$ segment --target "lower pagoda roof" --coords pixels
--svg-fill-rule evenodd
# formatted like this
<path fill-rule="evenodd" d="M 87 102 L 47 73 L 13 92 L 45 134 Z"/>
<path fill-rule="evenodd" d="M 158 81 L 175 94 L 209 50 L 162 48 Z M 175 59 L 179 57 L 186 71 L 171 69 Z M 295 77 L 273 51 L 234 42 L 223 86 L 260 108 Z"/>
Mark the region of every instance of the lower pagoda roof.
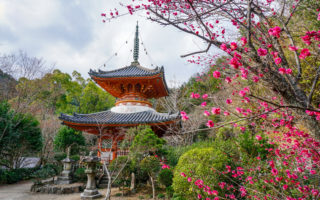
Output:
<path fill-rule="evenodd" d="M 113 112 L 110 110 L 101 112 L 88 114 L 76 114 L 71 115 L 61 114 L 59 118 L 64 121 L 64 124 L 69 124 L 67 123 L 82 125 L 89 125 L 94 126 L 92 125 L 113 126 L 131 126 L 141 124 L 165 124 L 180 119 L 179 113 L 172 114 L 166 113 L 159 113 L 154 110 L 149 110 L 140 112 L 126 113 L 121 113 Z"/>

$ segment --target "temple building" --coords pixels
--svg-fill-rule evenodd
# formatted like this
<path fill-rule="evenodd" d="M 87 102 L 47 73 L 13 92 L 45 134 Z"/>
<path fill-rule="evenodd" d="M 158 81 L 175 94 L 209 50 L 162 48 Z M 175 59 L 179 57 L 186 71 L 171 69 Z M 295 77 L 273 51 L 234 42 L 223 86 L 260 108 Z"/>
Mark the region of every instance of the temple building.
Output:
<path fill-rule="evenodd" d="M 163 67 L 152 69 L 144 68 L 138 63 L 139 51 L 138 25 L 137 24 L 134 42 L 133 61 L 130 65 L 122 68 L 110 71 L 96 71 L 90 70 L 89 74 L 92 79 L 101 87 L 116 98 L 115 106 L 109 110 L 96 113 L 86 114 L 75 114 L 71 115 L 61 114 L 60 118 L 64 124 L 74 129 L 97 135 L 99 139 L 99 146 L 102 151 L 98 153 L 102 160 L 109 161 L 113 160 L 120 155 L 127 155 L 128 150 L 119 149 L 119 144 L 124 139 L 126 128 L 135 127 L 139 125 L 150 125 L 156 134 L 161 138 L 167 131 L 169 126 L 176 126 L 180 118 L 179 113 L 172 114 L 170 113 L 160 113 L 153 109 L 152 104 L 149 99 L 168 96 L 169 92 L 165 79 Z"/>

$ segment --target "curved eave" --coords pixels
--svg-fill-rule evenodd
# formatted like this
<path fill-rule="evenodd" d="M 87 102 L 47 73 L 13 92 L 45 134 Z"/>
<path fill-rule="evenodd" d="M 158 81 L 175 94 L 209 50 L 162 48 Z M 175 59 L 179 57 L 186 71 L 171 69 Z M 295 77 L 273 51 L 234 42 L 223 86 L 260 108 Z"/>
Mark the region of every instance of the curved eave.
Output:
<path fill-rule="evenodd" d="M 64 125 L 69 125 L 83 127 L 120 127 L 118 126 L 127 127 L 132 127 L 140 125 L 144 125 L 157 126 L 166 125 L 174 123 L 178 121 L 178 119 L 174 120 L 173 120 L 162 122 L 150 123 L 144 122 L 146 123 L 132 123 L 114 124 L 103 124 L 85 123 L 80 123 L 63 120 L 62 119 Z"/>
<path fill-rule="evenodd" d="M 117 77 L 115 78 L 133 77 L 131 76 L 138 77 L 147 77 L 159 74 L 160 73 L 163 71 L 163 67 L 154 69 L 150 69 L 144 68 L 141 66 L 133 66 L 131 65 L 126 67 L 114 70 L 108 71 L 104 71 L 100 70 L 97 72 L 91 69 L 90 70 L 88 73 L 90 76 L 93 76 L 101 78 L 112 78 Z M 132 69 L 132 68 L 141 70 L 142 71 L 134 72 L 125 72 L 119 73 L 120 72 L 130 68 Z M 117 73 L 118 72 L 118 75 Z"/>
<path fill-rule="evenodd" d="M 73 115 L 67 115 L 62 113 L 58 118 L 65 123 L 78 124 L 78 125 L 82 124 L 92 126 L 92 125 L 97 126 L 130 126 L 130 125 L 134 126 L 138 124 L 148 124 L 150 125 L 165 124 L 172 121 L 173 122 L 180 118 L 179 112 L 173 114 L 163 113 L 159 113 L 151 110 L 138 112 L 128 113 L 123 113 L 113 112 L 110 110 L 100 112 L 88 114 L 78 114 L 74 113 Z"/>
<path fill-rule="evenodd" d="M 159 90 L 164 92 L 163 93 L 159 95 L 154 97 L 149 97 L 152 98 L 158 98 L 166 96 L 170 95 L 169 94 L 169 90 L 167 84 L 165 80 L 164 69 L 162 66 L 159 71 L 159 72 L 153 75 L 143 76 L 121 76 L 109 77 L 105 77 L 99 76 L 95 74 L 89 72 L 90 77 L 99 85 L 112 95 L 118 98 L 121 97 L 115 93 L 111 92 L 108 88 L 104 87 L 102 83 L 105 82 L 113 82 L 123 80 L 135 80 L 133 81 L 140 80 L 153 80 L 158 78 L 159 76 L 161 79 L 161 83 L 158 85 L 162 88 Z"/>

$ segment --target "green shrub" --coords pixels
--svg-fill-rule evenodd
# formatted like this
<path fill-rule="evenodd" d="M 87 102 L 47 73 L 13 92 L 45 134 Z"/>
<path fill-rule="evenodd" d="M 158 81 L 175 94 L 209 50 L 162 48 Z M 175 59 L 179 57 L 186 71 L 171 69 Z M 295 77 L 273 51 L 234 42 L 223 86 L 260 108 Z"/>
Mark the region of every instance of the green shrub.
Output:
<path fill-rule="evenodd" d="M 55 176 L 56 175 L 58 175 L 61 170 L 58 166 L 52 164 L 49 164 L 45 165 L 41 168 L 33 173 L 32 172 L 32 176 L 35 180 L 37 182 L 42 179 L 44 179 Z"/>
<path fill-rule="evenodd" d="M 243 162 L 248 162 L 258 156 L 260 156 L 262 160 L 265 160 L 266 159 L 268 154 L 269 154 L 268 149 L 273 148 L 274 148 L 274 145 L 269 144 L 267 139 L 264 136 L 262 140 L 258 141 L 257 140 L 255 137 L 255 135 L 248 131 L 245 131 L 245 132 L 241 134 L 237 137 L 240 148 L 242 155 Z M 265 135 L 261 133 L 261 137 Z M 248 159 L 249 161 L 246 160 Z"/>
<path fill-rule="evenodd" d="M 174 192 L 173 187 L 172 186 L 168 186 L 166 189 L 166 194 L 168 198 L 171 198 L 173 196 Z"/>
<path fill-rule="evenodd" d="M 157 195 L 157 198 L 160 199 L 166 198 L 165 197 L 165 195 L 160 193 L 160 194 Z"/>
<path fill-rule="evenodd" d="M 70 159 L 71 159 L 75 161 L 79 161 L 80 160 L 80 156 L 78 155 L 72 155 L 71 157 L 70 155 Z"/>
<path fill-rule="evenodd" d="M 230 161 L 225 153 L 219 149 L 209 148 L 197 148 L 189 151 L 182 155 L 179 160 L 177 167 L 176 165 L 173 181 L 173 185 L 174 191 L 183 197 L 188 198 L 193 198 L 196 189 L 193 183 L 189 183 L 186 177 L 181 176 L 182 171 L 188 177 L 190 177 L 203 180 L 204 184 L 208 184 L 217 185 L 221 181 L 227 182 L 226 178 L 219 176 L 219 171 L 223 171 L 225 169 L 225 165 L 229 164 Z M 219 193 L 221 196 L 225 196 L 223 194 Z"/>
<path fill-rule="evenodd" d="M 170 169 L 164 169 L 160 171 L 158 177 L 159 182 L 167 187 L 171 186 L 172 185 L 173 173 Z"/>
<path fill-rule="evenodd" d="M 58 132 L 54 139 L 54 149 L 60 151 L 66 152 L 67 148 L 71 146 L 71 155 L 73 155 L 79 153 L 80 148 L 78 147 L 86 145 L 85 144 L 85 139 L 81 132 L 74 129 L 70 128 L 66 126 L 61 126 L 61 127 Z"/>
<path fill-rule="evenodd" d="M 159 158 L 157 158 L 153 156 L 148 156 L 144 158 L 140 163 L 141 170 L 146 172 L 149 176 L 155 177 L 155 176 L 158 172 L 160 169 L 160 163 L 158 159 Z"/>
<path fill-rule="evenodd" d="M 61 161 L 66 158 L 67 154 L 66 156 L 66 153 L 62 152 L 57 152 L 56 154 L 55 152 L 54 158 L 55 160 L 60 162 Z"/>
<path fill-rule="evenodd" d="M 115 196 L 118 197 L 122 196 L 122 194 L 120 193 L 116 193 Z"/>
<path fill-rule="evenodd" d="M 164 146 L 164 154 L 167 160 L 167 164 L 172 167 L 175 167 L 177 164 L 180 157 L 186 152 L 192 149 L 198 148 L 202 148 L 211 147 L 215 146 L 215 141 L 200 141 L 202 142 L 198 142 L 191 144 L 193 145 L 185 146 L 174 146 L 176 147 L 168 146 Z"/>
<path fill-rule="evenodd" d="M 174 193 L 171 200 L 187 200 L 185 198 L 180 195 L 176 193 Z"/>
<path fill-rule="evenodd" d="M 32 173 L 38 169 L 39 168 L 20 168 L 18 169 L 14 169 L 10 170 L 0 169 L 0 183 L 5 184 L 10 184 L 15 183 L 22 180 L 27 180 L 31 178 L 32 178 Z"/>
<path fill-rule="evenodd" d="M 119 173 L 118 177 L 115 183 L 116 185 L 121 186 L 127 186 L 130 184 L 131 176 L 132 169 L 131 160 L 129 160 L 128 156 L 119 156 L 111 162 L 109 167 L 110 171 L 114 171 L 117 175 Z M 120 174 L 119 171 L 119 170 L 121 170 Z"/>
<path fill-rule="evenodd" d="M 84 182 L 86 180 L 87 176 L 85 172 L 85 168 L 79 168 L 77 169 L 76 169 L 74 173 L 74 177 L 76 180 L 77 181 Z"/>

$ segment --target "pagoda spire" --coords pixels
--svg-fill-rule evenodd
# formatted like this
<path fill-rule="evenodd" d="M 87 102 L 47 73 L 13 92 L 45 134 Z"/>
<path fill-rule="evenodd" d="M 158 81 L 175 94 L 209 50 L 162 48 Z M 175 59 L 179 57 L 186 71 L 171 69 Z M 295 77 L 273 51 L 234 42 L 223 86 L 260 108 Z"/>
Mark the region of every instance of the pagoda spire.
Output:
<path fill-rule="evenodd" d="M 138 63 L 139 53 L 139 32 L 138 28 L 139 30 L 138 24 L 138 20 L 137 22 L 135 35 L 134 42 L 134 49 L 133 53 L 134 63 Z"/>

